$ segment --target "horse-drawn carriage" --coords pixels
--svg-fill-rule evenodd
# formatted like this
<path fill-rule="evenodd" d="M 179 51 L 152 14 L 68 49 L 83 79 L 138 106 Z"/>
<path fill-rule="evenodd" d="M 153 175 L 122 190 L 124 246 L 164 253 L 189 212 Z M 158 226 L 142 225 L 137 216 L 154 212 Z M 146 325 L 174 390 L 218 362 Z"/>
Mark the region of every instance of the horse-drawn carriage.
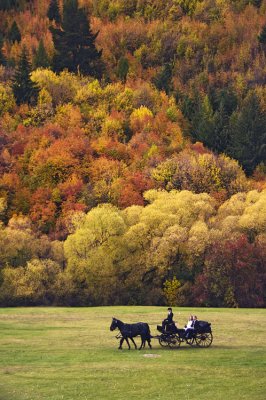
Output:
<path fill-rule="evenodd" d="M 157 329 L 161 334 L 157 336 L 152 337 L 158 339 L 159 343 L 163 347 L 169 346 L 170 348 L 179 347 L 182 343 L 186 343 L 191 346 L 196 346 L 204 348 L 210 347 L 213 341 L 213 337 L 210 323 L 203 321 L 196 321 L 193 331 L 188 332 L 184 329 L 178 329 L 174 323 L 167 325 L 164 330 L 162 326 L 158 325 Z"/>
<path fill-rule="evenodd" d="M 210 323 L 203 321 L 197 321 L 194 325 L 194 329 L 189 331 L 189 332 L 184 329 L 178 329 L 174 323 L 169 324 L 164 327 L 158 325 L 157 330 L 162 334 L 155 336 L 151 336 L 149 325 L 146 323 L 141 322 L 133 324 L 126 324 L 115 318 L 113 318 L 110 328 L 111 332 L 118 328 L 120 332 L 116 337 L 120 342 L 119 349 L 122 349 L 123 342 L 126 341 L 129 349 L 130 349 L 129 338 L 137 349 L 134 339 L 137 335 L 141 337 L 141 344 L 140 349 L 145 347 L 146 341 L 151 349 L 151 339 L 157 339 L 162 347 L 168 346 L 169 348 L 179 347 L 183 341 L 191 346 L 196 346 L 206 348 L 212 345 L 213 337 Z"/>

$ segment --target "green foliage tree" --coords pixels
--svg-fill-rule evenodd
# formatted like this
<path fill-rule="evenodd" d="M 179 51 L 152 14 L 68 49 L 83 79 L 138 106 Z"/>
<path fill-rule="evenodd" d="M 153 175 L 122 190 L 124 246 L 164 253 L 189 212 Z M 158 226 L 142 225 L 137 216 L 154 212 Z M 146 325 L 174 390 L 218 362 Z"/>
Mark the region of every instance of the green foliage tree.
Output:
<path fill-rule="evenodd" d="M 164 284 L 164 288 L 163 290 L 166 300 L 167 304 L 171 306 L 177 306 L 178 304 L 177 299 L 178 295 L 178 291 L 181 285 L 180 281 L 175 277 L 171 280 L 166 280 Z"/>
<path fill-rule="evenodd" d="M 114 280 L 116 275 L 117 261 L 121 256 L 120 254 L 123 248 L 121 240 L 121 236 L 125 230 L 125 224 L 118 210 L 110 205 L 105 204 L 96 208 L 86 215 L 78 224 L 74 233 L 68 237 L 65 243 L 65 252 L 68 262 L 68 272 L 74 281 L 79 292 L 80 299 L 85 300 L 88 304 L 92 301 L 97 304 L 103 303 L 108 304 L 112 295 L 112 282 L 114 285 Z"/>
<path fill-rule="evenodd" d="M 50 62 L 42 39 L 40 41 L 35 55 L 33 61 L 34 68 L 47 68 L 50 66 Z"/>
<path fill-rule="evenodd" d="M 8 32 L 7 36 L 8 40 L 12 43 L 16 42 L 20 42 L 21 40 L 21 34 L 17 24 L 15 20 L 14 20 L 11 26 L 11 27 Z"/>
<path fill-rule="evenodd" d="M 28 217 L 14 215 L 9 221 L 7 227 L 1 227 L 0 234 L 0 245 L 1 247 L 0 264 L 2 266 L 8 265 L 15 268 L 19 266 L 24 267 L 31 258 L 38 257 L 44 258 L 44 255 L 48 255 L 50 246 L 48 238 L 44 236 L 41 238 L 37 238 L 31 228 L 31 222 Z"/>
<path fill-rule="evenodd" d="M 24 267 L 12 268 L 8 267 L 3 270 L 3 277 L 4 281 L 1 289 L 0 300 L 0 304 L 17 305 L 47 305 L 52 304 L 57 295 L 58 286 L 60 288 L 59 279 L 61 270 L 59 265 L 53 261 L 48 259 L 45 260 L 33 259 L 26 263 L 28 264 Z"/>
<path fill-rule="evenodd" d="M 31 229 L 30 219 L 22 216 L 13 217 L 9 222 L 7 227 L 1 226 L 0 233 L 0 266 L 1 278 L 0 303 L 4 305 L 49 304 L 53 303 L 78 305 L 119 304 L 162 304 L 166 302 L 172 305 L 245 306 L 263 306 L 263 279 L 266 249 L 265 227 L 266 215 L 266 190 L 259 192 L 254 190 L 247 193 L 239 193 L 224 203 L 218 208 L 211 196 L 204 194 L 197 194 L 187 191 L 173 191 L 169 192 L 152 190 L 145 193 L 146 207 L 133 206 L 122 211 L 108 204 L 101 205 L 86 214 L 81 212 L 73 214 L 70 223 L 70 233 L 64 244 L 65 255 L 67 263 L 66 268 L 62 270 L 65 259 L 62 250 L 62 243 L 50 241 L 44 236 L 38 238 Z M 0 213 L 5 211 L 5 199 L 0 202 Z"/>
<path fill-rule="evenodd" d="M 1 116 L 6 112 L 10 111 L 14 108 L 15 104 L 15 100 L 12 92 L 10 88 L 0 84 L 0 116 Z"/>
<path fill-rule="evenodd" d="M 176 156 L 161 163 L 152 171 L 152 175 L 156 182 L 163 188 L 169 190 L 173 189 L 182 190 L 190 190 L 197 193 L 202 192 L 213 193 L 216 191 L 224 191 L 224 194 L 228 196 L 242 190 L 248 190 L 249 184 L 247 179 L 243 171 L 236 161 L 230 159 L 222 155 L 217 157 L 209 153 L 201 154 L 189 153 L 185 151 Z"/>
<path fill-rule="evenodd" d="M 201 1 L 202 0 L 176 0 L 176 4 L 180 5 L 180 6 L 185 14 L 192 15 L 196 7 L 197 3 Z"/>
<path fill-rule="evenodd" d="M 172 66 L 170 63 L 166 63 L 162 68 L 160 72 L 158 73 L 154 79 L 154 83 L 158 90 L 164 90 L 168 95 L 172 88 Z"/>
<path fill-rule="evenodd" d="M 58 25 L 61 21 L 61 17 L 59 9 L 58 0 L 51 0 L 50 3 L 47 13 L 48 19 L 52 21 L 54 20 Z"/>
<path fill-rule="evenodd" d="M 259 163 L 264 161 L 266 156 L 266 113 L 262 108 L 258 98 L 255 92 L 250 92 L 244 100 L 240 111 L 233 114 L 231 118 L 230 129 L 230 140 L 231 142 L 228 148 L 229 153 L 232 157 L 237 159 L 241 163 L 248 174 L 252 172 Z"/>
<path fill-rule="evenodd" d="M 221 153 L 225 152 L 228 147 L 229 143 L 229 117 L 223 105 L 224 104 L 221 104 L 219 109 L 214 113 L 213 120 L 214 127 L 213 134 L 210 138 L 209 143 L 209 147 L 218 152 Z"/>
<path fill-rule="evenodd" d="M 214 115 L 212 105 L 208 96 L 206 94 L 203 99 L 199 99 L 198 109 L 195 113 L 192 120 L 192 134 L 196 141 L 201 141 L 206 145 L 211 147 L 213 139 L 214 133 Z"/>
<path fill-rule="evenodd" d="M 13 79 L 13 83 L 12 87 L 15 98 L 18 105 L 25 103 L 32 104 L 36 103 L 39 90 L 38 88 L 31 79 L 30 76 L 32 70 L 31 65 L 29 61 L 27 51 L 25 45 L 22 50 L 16 71 Z"/>
<path fill-rule="evenodd" d="M 124 83 L 126 82 L 127 75 L 129 70 L 129 63 L 127 58 L 125 57 L 121 57 L 118 62 L 117 69 L 117 75 L 120 80 Z"/>
<path fill-rule="evenodd" d="M 96 50 L 95 41 L 98 34 L 99 33 L 93 34 L 90 27 L 85 10 L 82 8 L 78 8 L 78 0 L 65 0 L 63 8 L 63 16 L 61 28 L 55 28 L 51 27 L 55 49 L 55 54 L 53 62 L 54 71 L 62 71 L 63 69 L 67 69 L 71 72 L 76 72 L 97 77 L 101 77 L 102 73 L 103 65 L 101 61 L 101 57 L 102 51 Z"/>

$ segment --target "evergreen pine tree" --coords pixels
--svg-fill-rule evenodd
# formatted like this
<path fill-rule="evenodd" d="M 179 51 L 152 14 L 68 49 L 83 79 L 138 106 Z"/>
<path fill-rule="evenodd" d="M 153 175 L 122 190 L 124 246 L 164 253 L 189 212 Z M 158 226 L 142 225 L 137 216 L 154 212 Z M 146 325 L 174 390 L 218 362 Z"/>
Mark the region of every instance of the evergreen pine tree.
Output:
<path fill-rule="evenodd" d="M 229 144 L 229 125 L 230 117 L 237 107 L 237 98 L 233 90 L 229 87 L 230 88 L 224 88 L 216 91 L 215 88 L 210 88 L 209 92 L 209 96 L 214 110 L 214 130 L 209 142 L 209 147 L 216 152 L 223 153 L 227 151 Z"/>
<path fill-rule="evenodd" d="M 9 31 L 7 36 L 9 41 L 12 43 L 17 42 L 15 41 L 20 42 L 21 40 L 21 34 L 17 24 L 15 20 L 14 20 L 12 25 Z"/>
<path fill-rule="evenodd" d="M 120 80 L 125 83 L 129 69 L 129 63 L 127 58 L 125 57 L 121 57 L 118 62 L 117 69 L 117 75 Z"/>
<path fill-rule="evenodd" d="M 0 34 L 0 65 L 4 65 L 6 64 L 6 60 L 4 56 L 2 51 L 3 43 L 3 37 L 1 33 Z"/>
<path fill-rule="evenodd" d="M 34 58 L 33 62 L 34 68 L 48 68 L 50 65 L 49 59 L 46 51 L 44 45 L 43 40 L 41 39 L 35 55 Z"/>
<path fill-rule="evenodd" d="M 61 21 L 61 18 L 59 9 L 58 0 L 51 0 L 48 10 L 47 15 L 49 19 L 49 20 L 53 21 L 54 20 L 58 25 Z"/>
<path fill-rule="evenodd" d="M 172 86 L 172 70 L 173 68 L 171 63 L 166 63 L 162 68 L 162 69 L 156 76 L 153 81 L 158 90 L 163 90 L 168 94 L 169 94 L 173 87 Z"/>
<path fill-rule="evenodd" d="M 217 151 L 221 153 L 225 152 L 228 146 L 229 142 L 229 117 L 227 113 L 226 112 L 225 107 L 223 103 L 221 103 L 219 109 L 215 112 L 214 117 L 214 129 L 213 134 L 210 138 L 210 146 L 212 150 Z"/>
<path fill-rule="evenodd" d="M 236 159 L 241 163 L 248 174 L 252 173 L 252 172 L 259 163 L 265 162 L 266 156 L 266 113 L 261 107 L 258 97 L 254 92 L 250 92 L 244 100 L 241 110 L 232 114 L 230 124 L 230 145 L 228 148 L 229 155 Z"/>
<path fill-rule="evenodd" d="M 3 11 L 1 10 L 6 11 L 8 9 L 9 5 L 9 1 L 7 0 L 2 0 L 0 3 L 0 10 Z"/>
<path fill-rule="evenodd" d="M 195 105 L 194 114 L 191 120 L 192 135 L 194 140 L 202 142 L 206 146 L 212 147 L 213 143 L 214 127 L 214 114 L 212 106 L 209 99 L 208 94 L 203 97 L 199 96 L 195 99 Z"/>
<path fill-rule="evenodd" d="M 15 98 L 18 105 L 25 103 L 32 104 L 36 103 L 37 98 L 39 90 L 37 86 L 32 82 L 30 78 L 31 70 L 31 65 L 28 59 L 28 56 L 25 45 L 22 50 L 16 71 L 13 79 L 13 83 L 12 87 Z"/>
<path fill-rule="evenodd" d="M 18 4 L 18 0 L 1 0 L 0 3 L 0 10 L 7 11 L 14 8 L 17 8 Z"/>
<path fill-rule="evenodd" d="M 250 0 L 249 3 L 251 4 L 255 7 L 260 8 L 262 1 L 263 0 Z"/>
<path fill-rule="evenodd" d="M 237 96 L 232 88 L 228 87 L 224 87 L 224 88 L 214 93 L 214 98 L 212 102 L 214 105 L 215 110 L 217 110 L 221 108 L 221 107 L 224 108 L 225 112 L 229 116 L 236 110 L 238 103 L 238 101 Z"/>
<path fill-rule="evenodd" d="M 258 37 L 259 42 L 262 44 L 266 44 L 266 26 L 265 24 L 259 36 Z"/>
<path fill-rule="evenodd" d="M 64 0 L 63 16 L 61 28 L 51 28 L 56 52 L 53 61 L 54 70 L 58 72 L 66 68 L 71 72 L 79 72 L 87 75 L 91 75 L 96 77 L 100 77 L 102 73 L 103 65 L 101 61 L 101 51 L 98 51 L 95 46 L 95 40 L 98 34 L 99 33 L 93 34 L 90 28 L 84 8 L 78 8 L 78 4 L 77 0 Z"/>

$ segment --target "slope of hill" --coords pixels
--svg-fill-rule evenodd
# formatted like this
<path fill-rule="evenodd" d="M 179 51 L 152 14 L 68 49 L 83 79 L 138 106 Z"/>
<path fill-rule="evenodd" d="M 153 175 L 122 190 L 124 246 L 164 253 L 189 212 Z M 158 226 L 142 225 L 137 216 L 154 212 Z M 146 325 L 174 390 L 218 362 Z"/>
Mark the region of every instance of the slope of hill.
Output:
<path fill-rule="evenodd" d="M 1 242 L 0 279 L 2 304 L 106 304 L 113 303 L 160 304 L 165 301 L 181 304 L 260 306 L 264 304 L 262 281 L 265 277 L 265 241 L 266 80 L 266 1 L 204 0 L 139 1 L 105 0 L 24 1 L 6 0 L 0 5 L 0 152 Z M 102 220 L 106 238 L 98 237 L 97 218 L 91 228 L 87 226 L 86 220 L 94 220 L 93 214 Z M 160 211 L 160 203 L 154 200 L 161 197 L 176 204 L 173 209 Z M 201 205 L 198 211 L 178 203 L 183 196 Z M 108 218 L 110 213 L 114 216 L 114 227 Z M 123 287 L 116 296 L 116 285 Z M 188 209 L 191 213 L 191 220 L 185 216 Z M 108 203 L 110 208 L 101 207 L 101 203 Z M 155 203 L 159 208 L 151 212 Z"/>

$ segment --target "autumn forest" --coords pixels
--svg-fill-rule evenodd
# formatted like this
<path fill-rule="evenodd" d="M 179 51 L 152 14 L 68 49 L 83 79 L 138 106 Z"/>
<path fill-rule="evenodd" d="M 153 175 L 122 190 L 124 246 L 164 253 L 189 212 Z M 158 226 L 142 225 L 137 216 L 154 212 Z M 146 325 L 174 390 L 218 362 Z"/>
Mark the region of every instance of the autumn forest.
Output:
<path fill-rule="evenodd" d="M 237 307 L 265 307 L 266 255 L 266 0 L 5 0 L 0 1 L 0 306 L 50 305 L 83 306 L 98 305 L 159 305 Z"/>

